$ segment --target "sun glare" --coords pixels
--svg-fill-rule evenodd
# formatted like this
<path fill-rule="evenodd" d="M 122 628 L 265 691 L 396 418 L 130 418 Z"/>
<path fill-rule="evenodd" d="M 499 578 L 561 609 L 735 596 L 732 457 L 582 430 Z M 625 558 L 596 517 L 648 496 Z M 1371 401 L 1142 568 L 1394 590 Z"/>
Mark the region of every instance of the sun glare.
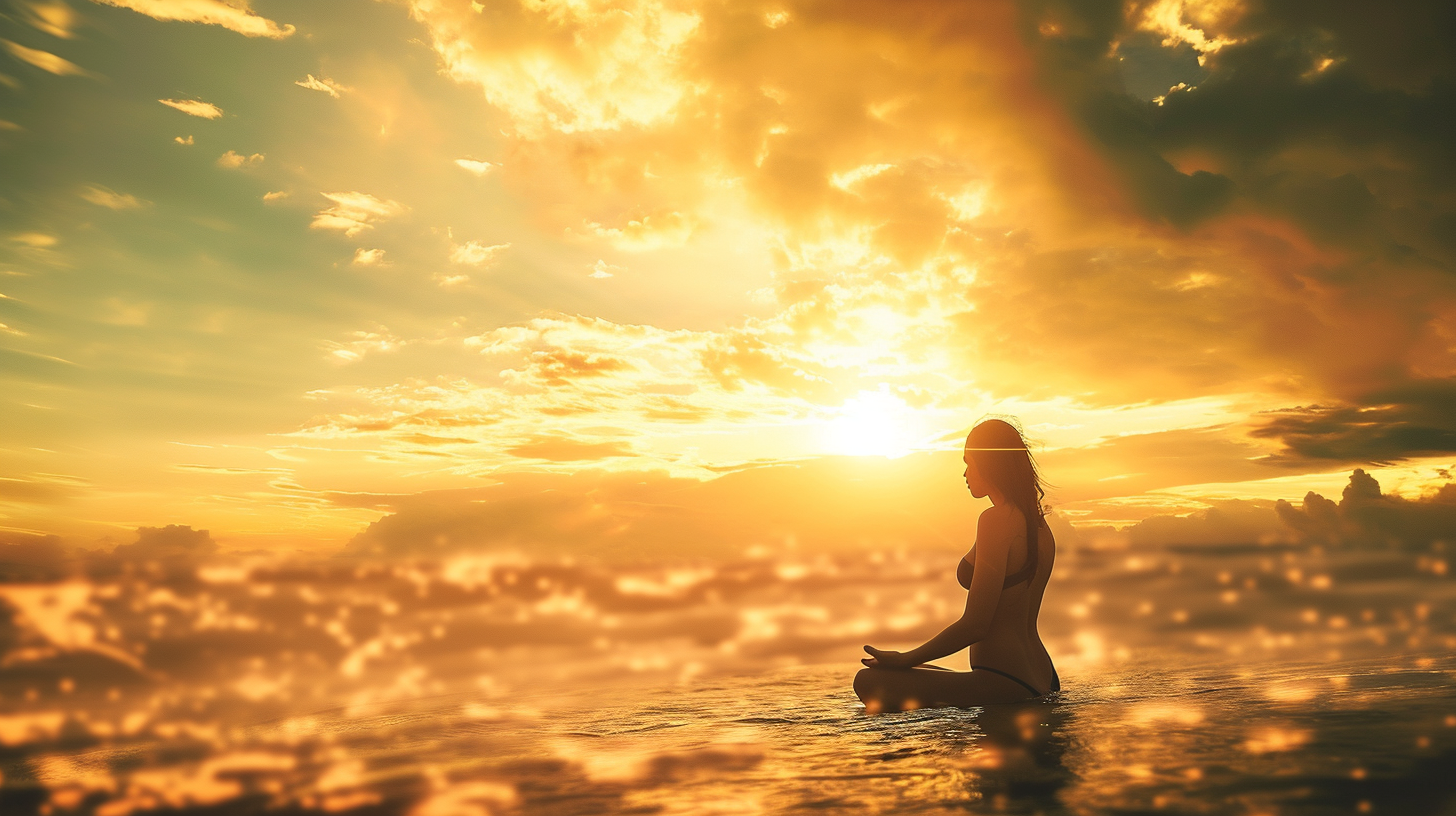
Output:
<path fill-rule="evenodd" d="M 920 422 L 913 409 L 893 395 L 883 391 L 862 391 L 858 396 L 847 400 L 834 418 L 826 424 L 824 434 L 826 447 L 829 452 L 843 455 L 896 457 L 905 455 L 915 450 Z"/>

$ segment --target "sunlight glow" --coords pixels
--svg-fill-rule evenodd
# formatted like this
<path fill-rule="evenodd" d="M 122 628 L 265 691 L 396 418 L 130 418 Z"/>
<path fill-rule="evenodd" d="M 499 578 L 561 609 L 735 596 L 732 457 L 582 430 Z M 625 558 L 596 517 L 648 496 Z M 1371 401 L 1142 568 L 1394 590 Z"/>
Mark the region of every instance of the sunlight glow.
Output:
<path fill-rule="evenodd" d="M 839 410 L 838 415 L 827 424 L 824 431 L 825 444 L 830 452 L 843 455 L 900 457 L 913 452 L 921 433 L 921 422 L 913 409 L 893 394 L 882 391 L 861 391 L 859 396 L 847 400 Z"/>

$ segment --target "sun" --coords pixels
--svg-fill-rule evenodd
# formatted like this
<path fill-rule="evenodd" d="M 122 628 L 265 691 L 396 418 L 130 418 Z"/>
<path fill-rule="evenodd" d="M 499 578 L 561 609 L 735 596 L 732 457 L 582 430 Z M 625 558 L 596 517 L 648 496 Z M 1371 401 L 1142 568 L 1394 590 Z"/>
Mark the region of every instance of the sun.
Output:
<path fill-rule="evenodd" d="M 861 391 L 858 396 L 848 399 L 824 427 L 824 443 L 829 452 L 843 455 L 896 457 L 905 455 L 915 450 L 920 422 L 913 409 L 895 396 L 885 391 Z"/>

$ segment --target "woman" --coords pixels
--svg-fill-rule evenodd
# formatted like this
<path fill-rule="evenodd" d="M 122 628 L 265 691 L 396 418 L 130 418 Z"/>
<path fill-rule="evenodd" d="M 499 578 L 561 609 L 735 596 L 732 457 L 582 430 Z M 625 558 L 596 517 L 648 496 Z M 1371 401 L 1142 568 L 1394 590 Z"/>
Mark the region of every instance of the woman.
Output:
<path fill-rule="evenodd" d="M 1037 631 L 1037 617 L 1055 558 L 1055 542 L 1042 514 L 1043 489 L 1021 431 L 1005 421 L 990 418 L 977 424 L 967 438 L 964 455 L 966 484 L 973 496 L 993 501 L 979 518 L 975 546 L 957 565 L 956 579 L 969 591 L 962 617 L 921 646 L 904 653 L 865 646 L 867 668 L 858 672 L 853 686 L 869 712 L 948 706 L 966 707 L 1036 698 L 1060 689 L 1059 679 Z M 924 664 L 969 647 L 971 672 L 956 672 Z"/>

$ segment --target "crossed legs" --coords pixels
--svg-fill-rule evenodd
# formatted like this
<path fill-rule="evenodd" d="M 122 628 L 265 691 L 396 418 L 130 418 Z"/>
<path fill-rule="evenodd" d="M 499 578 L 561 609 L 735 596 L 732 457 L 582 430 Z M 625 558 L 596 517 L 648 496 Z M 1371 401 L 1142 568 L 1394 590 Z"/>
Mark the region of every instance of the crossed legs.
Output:
<path fill-rule="evenodd" d="M 868 667 L 859 671 L 854 680 L 854 691 L 865 704 L 867 713 L 875 713 L 938 707 L 971 707 L 989 704 L 1017 702 L 1032 699 L 1033 695 L 1013 680 L 991 672 L 983 671 L 960 672 L 926 665 L 905 669 L 888 669 Z"/>

